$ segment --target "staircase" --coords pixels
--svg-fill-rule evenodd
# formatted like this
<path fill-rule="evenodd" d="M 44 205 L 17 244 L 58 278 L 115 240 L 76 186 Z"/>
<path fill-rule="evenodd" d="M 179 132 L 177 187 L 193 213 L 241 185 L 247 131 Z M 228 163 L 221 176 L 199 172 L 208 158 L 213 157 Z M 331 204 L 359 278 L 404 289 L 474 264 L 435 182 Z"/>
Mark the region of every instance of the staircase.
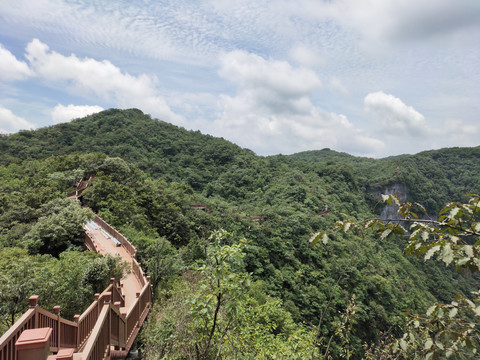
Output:
<path fill-rule="evenodd" d="M 55 307 L 52 313 L 38 306 L 38 295 L 29 298 L 29 308 L 21 317 L 0 339 L 0 360 L 69 360 L 87 360 L 118 359 L 126 357 L 139 331 L 151 308 L 152 300 L 152 288 L 150 282 L 150 277 L 146 276 L 136 258 L 136 249 L 122 234 L 96 215 L 94 220 L 85 226 L 85 243 L 89 250 L 102 254 L 118 255 L 131 266 L 129 274 L 117 284 L 112 278 L 110 284 L 101 294 L 95 294 L 94 302 L 80 315 L 76 315 L 73 321 L 63 319 L 60 314 L 60 307 Z"/>

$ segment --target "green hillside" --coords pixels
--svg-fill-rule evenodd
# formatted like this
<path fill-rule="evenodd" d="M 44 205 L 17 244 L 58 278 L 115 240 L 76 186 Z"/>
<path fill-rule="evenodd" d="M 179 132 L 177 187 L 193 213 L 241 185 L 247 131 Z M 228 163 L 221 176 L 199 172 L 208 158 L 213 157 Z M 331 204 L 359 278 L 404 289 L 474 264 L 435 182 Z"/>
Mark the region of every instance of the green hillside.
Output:
<path fill-rule="evenodd" d="M 334 235 L 326 245 L 311 246 L 309 239 L 316 232 L 332 229 L 336 221 L 347 219 L 361 221 L 381 213 L 380 194 L 391 188 L 403 189 L 408 199 L 425 204 L 429 213 L 435 213 L 450 200 L 465 200 L 466 193 L 480 193 L 480 147 L 444 149 L 378 160 L 355 157 L 327 149 L 290 155 L 262 157 L 222 139 L 187 130 L 153 119 L 136 109 L 126 110 L 109 110 L 67 123 L 0 137 L 0 251 L 5 252 L 15 248 L 26 248 L 31 256 L 41 256 L 55 238 L 49 232 L 39 233 L 55 220 L 42 218 L 42 205 L 71 194 L 77 181 L 90 179 L 91 186 L 84 192 L 82 201 L 128 236 L 139 250 L 139 255 L 155 285 L 157 306 L 143 337 L 145 358 L 186 358 L 196 346 L 208 353 L 206 328 L 213 323 L 206 318 L 215 308 L 215 294 L 222 293 L 225 303 L 219 312 L 218 326 L 238 340 L 223 344 L 228 359 L 240 346 L 248 358 L 283 358 L 305 357 L 311 350 L 316 326 L 322 318 L 320 332 L 333 357 L 339 358 L 346 347 L 350 347 L 355 359 L 363 357 L 363 344 L 376 344 L 382 331 L 401 336 L 406 312 L 423 312 L 434 301 L 450 302 L 457 293 L 468 294 L 478 288 L 478 277 L 457 274 L 453 268 L 404 256 L 405 238 L 381 238 L 369 232 L 364 239 L 354 234 Z M 339 331 L 344 325 L 344 314 L 354 294 L 356 306 L 350 333 Z M 221 331 L 208 344 L 222 342 Z M 64 243 L 71 250 L 75 242 L 70 239 Z M 218 281 L 226 286 L 211 288 Z"/>

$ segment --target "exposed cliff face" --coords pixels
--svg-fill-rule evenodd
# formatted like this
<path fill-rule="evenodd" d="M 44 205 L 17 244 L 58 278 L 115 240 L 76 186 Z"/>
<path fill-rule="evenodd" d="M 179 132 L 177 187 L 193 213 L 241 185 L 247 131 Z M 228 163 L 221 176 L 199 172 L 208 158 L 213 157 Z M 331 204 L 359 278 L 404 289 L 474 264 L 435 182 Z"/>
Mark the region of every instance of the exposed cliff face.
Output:
<path fill-rule="evenodd" d="M 394 194 L 403 202 L 407 200 L 408 190 L 406 186 L 398 183 L 394 183 L 385 188 L 383 191 L 377 193 L 379 196 L 383 194 L 387 195 L 390 194 Z M 401 219 L 397 212 L 399 207 L 394 204 L 392 205 L 385 205 L 381 212 L 380 217 L 382 220 L 389 219 Z"/>

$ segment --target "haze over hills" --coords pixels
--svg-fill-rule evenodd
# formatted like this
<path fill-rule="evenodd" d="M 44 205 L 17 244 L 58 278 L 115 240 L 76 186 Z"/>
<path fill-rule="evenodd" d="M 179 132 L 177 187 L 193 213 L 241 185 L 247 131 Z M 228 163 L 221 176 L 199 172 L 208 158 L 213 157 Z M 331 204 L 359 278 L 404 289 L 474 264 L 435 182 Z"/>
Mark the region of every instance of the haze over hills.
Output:
<path fill-rule="evenodd" d="M 400 237 L 381 239 L 373 232 L 363 239 L 357 234 L 334 235 L 326 245 L 311 246 L 309 239 L 314 232 L 332 229 L 336 221 L 349 218 L 359 221 L 378 215 L 383 208 L 379 195 L 394 187 L 403 191 L 402 197 L 425 204 L 428 214 L 434 214 L 449 201 L 464 201 L 466 193 L 480 193 L 480 147 L 444 149 L 382 159 L 360 158 L 328 149 L 264 157 L 222 139 L 187 130 L 153 119 L 136 109 L 124 110 L 111 109 L 70 122 L 36 130 L 0 136 L 0 188 L 2 192 L 0 211 L 0 240 L 3 247 L 23 245 L 40 219 L 37 212 L 44 203 L 71 193 L 78 179 L 90 180 L 90 187 L 84 192 L 82 201 L 128 236 L 137 247 L 142 261 L 157 282 L 157 301 L 163 305 L 152 318 L 176 322 L 167 312 L 181 311 L 170 300 L 180 303 L 198 291 L 197 282 L 187 277 L 198 262 L 208 259 L 209 236 L 222 228 L 230 234 L 222 241 L 230 245 L 243 243 L 239 239 L 246 238 L 243 262 L 237 265 L 251 275 L 252 286 L 247 295 L 249 308 L 264 312 L 266 304 L 273 306 L 274 312 L 260 317 L 286 320 L 270 328 L 269 336 L 280 336 L 286 348 L 296 341 L 291 335 L 301 330 L 308 334 L 328 305 L 321 333 L 327 337 L 333 336 L 331 353 L 338 357 L 342 349 L 342 339 L 335 335 L 340 318 L 354 293 L 357 306 L 355 319 L 352 324 L 351 345 L 354 358 L 362 358 L 362 343 L 374 344 L 384 330 L 400 335 L 405 311 L 422 312 L 434 301 L 451 301 L 457 292 L 467 294 L 478 287 L 478 276 L 460 276 L 452 268 L 402 255 L 407 240 Z M 145 339 L 153 351 L 159 351 L 148 337 L 161 330 L 180 336 L 162 320 L 152 321 Z M 158 263 L 159 256 L 172 260 L 168 271 Z M 163 338 L 166 348 L 182 351 Z"/>

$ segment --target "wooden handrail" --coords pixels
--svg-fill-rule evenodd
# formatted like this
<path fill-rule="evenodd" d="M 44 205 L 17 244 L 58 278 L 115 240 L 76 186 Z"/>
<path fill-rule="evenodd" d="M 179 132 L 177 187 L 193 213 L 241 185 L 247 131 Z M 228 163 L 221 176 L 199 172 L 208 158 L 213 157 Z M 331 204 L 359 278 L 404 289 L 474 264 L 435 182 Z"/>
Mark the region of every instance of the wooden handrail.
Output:
<path fill-rule="evenodd" d="M 132 258 L 135 258 L 136 254 L 136 248 L 131 243 L 124 235 L 119 232 L 112 226 L 95 214 L 94 222 L 96 223 L 100 226 L 110 235 L 117 239 L 122 245 Z"/>
<path fill-rule="evenodd" d="M 87 360 L 100 360 L 104 359 L 109 356 L 109 347 L 110 343 L 109 339 L 110 335 L 109 319 L 110 313 L 110 304 L 103 304 L 103 306 L 98 319 L 94 327 L 91 335 L 88 339 L 83 352 L 81 358 Z"/>
<path fill-rule="evenodd" d="M 15 342 L 24 330 L 33 328 L 35 325 L 35 318 L 36 310 L 35 308 L 31 308 L 24 313 L 7 332 L 3 334 L 0 338 L 0 359 L 9 359 L 16 360 Z"/>
<path fill-rule="evenodd" d="M 62 349 L 68 348 L 76 351 L 74 359 L 91 360 L 97 360 L 110 358 L 110 347 L 114 346 L 121 350 L 112 350 L 111 358 L 121 358 L 127 355 L 151 307 L 152 299 L 152 288 L 150 281 L 135 258 L 136 250 L 126 237 L 96 215 L 95 222 L 103 227 L 106 232 L 120 241 L 132 259 L 132 270 L 141 287 L 133 304 L 129 305 L 128 312 L 124 313 L 125 296 L 122 292 L 122 287 L 118 286 L 112 277 L 111 282 L 101 294 L 95 294 L 95 299 L 81 315 L 76 315 L 74 322 L 61 318 L 60 313 L 60 307 L 55 307 L 52 313 L 37 306 L 38 296 L 33 296 L 29 299 L 30 307 L 10 329 L 0 337 L 0 360 L 17 360 L 17 353 L 15 347 L 15 342 L 24 330 L 39 328 L 52 328 L 52 333 L 50 341 L 50 351 L 56 352 Z M 98 252 L 98 248 L 93 236 L 86 229 L 85 236 L 85 243 L 90 250 Z"/>

